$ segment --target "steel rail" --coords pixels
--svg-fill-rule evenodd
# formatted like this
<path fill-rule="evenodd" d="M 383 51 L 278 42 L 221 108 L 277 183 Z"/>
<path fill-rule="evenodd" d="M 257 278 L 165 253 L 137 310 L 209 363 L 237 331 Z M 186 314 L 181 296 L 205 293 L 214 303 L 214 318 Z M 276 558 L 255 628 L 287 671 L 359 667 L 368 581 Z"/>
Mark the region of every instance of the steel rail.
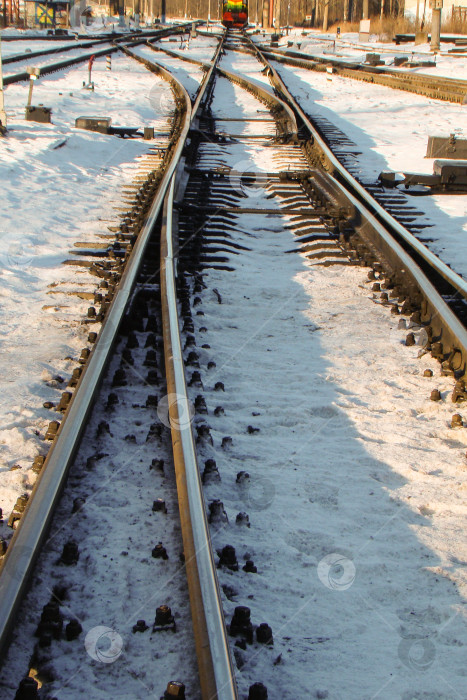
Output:
<path fill-rule="evenodd" d="M 352 176 L 337 159 L 316 130 L 298 103 L 293 97 L 276 71 L 264 57 L 260 50 L 256 48 L 259 58 L 270 70 L 270 79 L 275 88 L 296 112 L 308 130 L 324 159 L 323 165 L 328 172 L 328 179 L 332 184 L 358 212 L 358 216 L 354 216 L 354 226 L 365 242 L 371 246 L 377 241 L 377 248 L 391 264 L 392 268 L 407 285 L 413 289 L 418 287 L 424 296 L 427 314 L 430 319 L 430 324 L 442 339 L 444 347 L 450 350 L 452 356 L 456 355 L 457 370 L 465 371 L 467 364 L 467 330 L 426 276 L 411 254 L 394 238 L 394 233 L 433 270 L 451 285 L 452 289 L 462 298 L 467 298 L 467 282 L 441 261 L 376 202 L 370 194 Z M 459 361 L 457 353 L 461 355 Z"/>
<path fill-rule="evenodd" d="M 256 49 L 261 60 L 270 70 L 270 77 L 275 88 L 285 101 L 294 109 L 301 119 L 324 157 L 326 169 L 338 179 L 346 184 L 354 193 L 370 210 L 383 223 L 392 230 L 414 250 L 423 260 L 455 289 L 463 298 L 467 298 L 467 282 L 444 263 L 402 225 L 387 212 L 345 168 L 338 160 L 311 122 L 299 104 L 291 94 L 275 69 L 263 55 L 260 49 Z"/>
<path fill-rule="evenodd" d="M 5 651 L 14 623 L 16 614 L 31 577 L 41 545 L 45 542 L 56 506 L 60 496 L 106 369 L 110 353 L 136 281 L 138 271 L 153 229 L 161 212 L 165 194 L 182 153 L 191 118 L 191 103 L 183 86 L 170 74 L 161 67 L 159 73 L 176 86 L 180 97 L 184 104 L 185 117 L 183 130 L 149 213 L 148 218 L 135 243 L 133 250 L 100 331 L 98 339 L 92 351 L 57 434 L 56 438 L 50 449 L 18 527 L 12 538 L 0 570 L 0 652 Z"/>
<path fill-rule="evenodd" d="M 444 78 L 422 74 L 404 73 L 391 67 L 367 66 L 346 61 L 331 56 L 327 57 L 302 54 L 298 52 L 261 47 L 261 51 L 266 55 L 280 62 L 315 71 L 324 72 L 327 66 L 331 65 L 337 74 L 346 77 L 379 84 L 392 88 L 424 95 L 437 99 L 454 102 L 462 103 L 467 95 L 467 81 L 462 79 Z"/>
<path fill-rule="evenodd" d="M 166 192 L 170 188 L 168 203 L 172 203 L 175 174 L 195 112 L 191 108 L 190 98 L 181 84 L 161 66 L 153 64 L 154 70 L 176 86 L 185 108 L 185 121 L 169 166 L 166 171 L 145 225 L 138 238 L 93 350 L 42 470 L 23 516 L 10 544 L 0 572 L 0 650 L 4 650 L 12 630 L 16 613 L 28 585 L 41 544 L 45 541 L 56 506 L 103 377 L 119 326 L 127 308 L 151 233 L 161 212 Z M 227 638 L 220 594 L 214 563 L 191 427 L 188 432 L 174 433 L 174 455 L 177 469 L 177 487 L 182 494 L 180 505 L 187 571 L 203 700 L 238 700 L 235 679 Z M 169 346 L 165 350 L 167 366 L 173 368 L 173 376 L 168 372 L 168 390 L 174 389 L 184 410 L 189 410 L 180 341 L 175 291 L 175 268 L 171 228 L 164 227 L 167 253 L 162 263 L 164 279 L 168 279 L 162 301 L 169 308 L 170 326 L 165 332 Z M 220 54 L 221 42 L 214 61 L 199 90 L 196 107 L 200 106 Z M 179 410 L 179 403 L 171 408 L 171 416 Z"/>
<path fill-rule="evenodd" d="M 146 37 L 140 35 L 114 39 L 114 45 L 108 48 L 95 51 L 51 64 L 47 64 L 43 66 L 39 66 L 40 70 L 40 75 L 46 75 L 89 60 L 93 56 L 97 58 L 113 53 L 123 48 L 128 43 L 132 46 L 137 45 L 146 41 Z M 4 86 L 16 83 L 29 80 L 31 76 L 25 71 L 18 73 L 4 76 Z M 173 33 L 180 33 L 183 29 L 184 25 L 177 25 L 173 28 L 161 30 L 156 38 L 161 38 Z M 69 49 L 66 46 L 65 50 Z"/>

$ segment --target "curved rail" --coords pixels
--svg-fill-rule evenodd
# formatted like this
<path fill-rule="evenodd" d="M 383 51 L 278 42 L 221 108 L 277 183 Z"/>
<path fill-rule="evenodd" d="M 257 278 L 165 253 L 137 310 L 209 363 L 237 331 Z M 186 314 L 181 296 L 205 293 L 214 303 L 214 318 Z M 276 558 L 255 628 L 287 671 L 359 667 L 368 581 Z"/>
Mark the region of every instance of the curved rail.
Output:
<path fill-rule="evenodd" d="M 459 298 L 467 299 L 467 282 L 444 263 L 387 212 L 344 167 L 338 160 L 313 126 L 301 107 L 293 97 L 278 74 L 264 56 L 260 49 L 251 42 L 261 62 L 269 68 L 271 81 L 277 91 L 296 112 L 311 135 L 313 146 L 321 155 L 324 168 L 333 176 L 333 185 L 358 211 L 359 234 L 369 242 L 377 239 L 379 249 L 384 251 L 394 270 L 403 278 L 409 277 L 413 283 L 408 286 L 421 288 L 431 312 L 431 322 L 443 339 L 443 343 L 452 352 L 457 351 L 461 353 L 464 370 L 467 363 L 467 330 L 455 315 L 441 295 L 429 281 L 417 263 L 390 234 L 394 234 L 437 275 L 445 280 Z M 399 253 L 404 251 L 404 257 Z"/>
<path fill-rule="evenodd" d="M 81 55 L 69 59 L 65 59 L 52 64 L 47 64 L 43 66 L 39 66 L 40 70 L 40 75 L 46 75 L 80 63 L 88 61 L 93 56 L 96 58 L 113 53 L 118 50 L 124 48 L 126 42 L 133 46 L 147 41 L 146 36 L 136 35 L 138 36 L 122 37 L 96 41 L 90 43 L 103 43 L 113 41 L 114 45 L 108 48 L 81 54 Z M 30 80 L 30 75 L 25 70 L 19 73 L 7 75 L 2 79 L 5 86 L 16 83 Z M 154 38 L 157 39 L 172 34 L 183 32 L 185 28 L 184 25 L 176 25 L 173 27 L 160 30 Z M 72 46 L 43 52 L 41 53 L 56 53 L 77 48 L 77 44 Z M 37 56 L 40 52 L 33 54 L 27 54 L 23 58 L 28 58 L 34 55 Z M 8 59 L 3 61 L 4 63 L 8 62 Z M 18 57 L 14 60 L 21 60 Z"/>
<path fill-rule="evenodd" d="M 5 648 L 14 623 L 15 615 L 27 587 L 41 544 L 45 541 L 52 517 L 103 377 L 119 326 L 126 310 L 151 233 L 161 212 L 165 194 L 181 154 L 191 118 L 191 106 L 189 98 L 182 85 L 170 74 L 161 67 L 160 74 L 166 77 L 177 90 L 180 104 L 184 105 L 185 118 L 183 131 L 164 175 L 145 224 L 136 241 L 129 260 L 100 331 L 99 336 L 63 419 L 55 440 L 50 449 L 18 527 L 14 534 L 0 570 L 0 652 Z"/>
<path fill-rule="evenodd" d="M 332 65 L 336 74 L 343 76 L 368 82 L 381 84 L 392 88 L 424 95 L 433 98 L 463 104 L 467 95 L 467 81 L 428 75 L 401 72 L 392 68 L 349 63 L 332 56 L 324 57 L 304 54 L 299 52 L 276 49 L 270 49 L 261 45 L 261 50 L 264 54 L 280 62 L 303 68 L 322 72 L 326 71 L 327 66 Z"/>
<path fill-rule="evenodd" d="M 129 301 L 150 235 L 160 215 L 166 194 L 162 244 L 161 277 L 168 393 L 177 394 L 177 403 L 170 406 L 171 416 L 188 415 L 188 403 L 179 332 L 175 288 L 175 262 L 171 232 L 171 209 L 176 171 L 194 115 L 188 94 L 181 84 L 165 69 L 135 55 L 142 62 L 169 81 L 177 94 L 178 104 L 182 103 L 185 116 L 184 124 L 145 225 L 137 240 L 91 355 L 40 475 L 21 521 L 8 550 L 0 574 L 0 650 L 5 647 L 12 629 L 16 612 L 26 589 L 40 546 L 45 540 L 55 509 L 106 368 L 110 352 Z M 191 427 L 182 431 L 172 430 L 185 558 L 203 700 L 238 700 L 214 562 Z M 220 54 L 221 42 L 214 61 L 199 90 L 196 107 L 200 106 Z M 133 55 L 125 46 L 126 53 Z"/>
<path fill-rule="evenodd" d="M 333 174 L 340 180 L 345 182 L 354 192 L 386 226 L 393 230 L 422 258 L 463 297 L 467 298 L 467 282 L 453 271 L 386 211 L 345 168 L 338 160 L 312 124 L 298 103 L 293 97 L 276 71 L 270 64 L 259 49 L 257 49 L 260 59 L 270 70 L 271 81 L 276 89 L 295 110 L 311 135 L 315 144 L 323 154 L 325 161 L 326 169 Z"/>

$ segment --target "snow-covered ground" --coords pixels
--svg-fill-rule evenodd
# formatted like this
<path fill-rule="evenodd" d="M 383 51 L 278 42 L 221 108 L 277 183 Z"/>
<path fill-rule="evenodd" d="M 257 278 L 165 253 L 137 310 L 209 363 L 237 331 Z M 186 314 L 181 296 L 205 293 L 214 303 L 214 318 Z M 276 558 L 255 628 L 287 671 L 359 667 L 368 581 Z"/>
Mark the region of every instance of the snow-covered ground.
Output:
<path fill-rule="evenodd" d="M 97 281 L 83 269 L 62 265 L 77 241 L 106 242 L 98 236 L 109 232 L 106 226 L 118 223 L 119 189 L 130 181 L 138 166 L 138 159 L 147 152 L 151 143 L 108 136 L 74 129 L 75 118 L 82 115 L 110 116 L 114 125 L 142 127 L 152 125 L 165 141 L 174 100 L 168 84 L 147 71 L 143 66 L 123 56 L 113 56 L 112 71 L 106 71 L 105 58 L 96 59 L 93 71 L 95 92 L 82 89 L 82 81 L 87 78 L 87 66 L 78 66 L 37 81 L 34 90 L 34 103 L 42 102 L 53 109 L 51 125 L 23 121 L 28 87 L 25 83 L 6 87 L 5 104 L 9 119 L 9 137 L 0 140 L 0 178 L 2 189 L 0 276 L 0 334 L 2 371 L 0 377 L 0 505 L 6 518 L 20 493 L 30 489 L 35 476 L 30 469 L 35 455 L 44 450 L 43 431 L 58 415 L 41 407 L 43 401 L 56 401 L 77 361 L 81 348 L 85 346 L 89 326 L 82 323 L 91 302 L 76 295 L 80 292 L 93 292 Z M 56 376 L 60 376 L 66 381 L 57 383 Z M 3 535 L 9 536 L 5 525 Z"/>
<path fill-rule="evenodd" d="M 264 622 L 272 626 L 274 648 L 255 643 L 244 650 L 231 643 L 237 659 L 240 689 L 243 693 L 254 680 L 267 684 L 270 698 L 327 698 L 335 700 L 423 700 L 452 700 L 465 697 L 463 661 L 467 639 L 465 603 L 467 593 L 465 529 L 465 428 L 451 429 L 450 418 L 459 409 L 450 403 L 453 380 L 439 377 L 439 365 L 428 354 L 418 359 L 419 347 L 407 348 L 399 321 L 373 294 L 365 270 L 340 266 L 324 268 L 290 252 L 297 244 L 287 227 L 291 220 L 278 211 L 276 215 L 236 215 L 234 242 L 242 247 L 227 263 L 234 271 L 204 269 L 203 283 L 207 285 L 193 315 L 208 414 L 196 420 L 210 425 L 213 442 L 200 445 L 200 461 L 215 458 L 222 481 L 206 484 L 206 500 L 222 499 L 229 522 L 213 524 L 212 535 L 216 551 L 228 544 L 235 546 L 240 570 L 219 569 L 228 623 L 237 605 L 249 606 L 254 626 Z M 259 141 L 242 140 L 240 144 L 202 145 L 199 168 L 225 164 L 251 172 L 267 170 L 279 164 L 281 147 L 261 148 Z M 238 204 L 246 208 L 279 208 L 279 201 L 266 192 L 246 185 Z M 237 101 L 231 117 L 252 116 L 256 111 L 249 96 Z M 212 103 L 213 116 L 226 117 L 224 84 Z M 236 524 L 238 512 L 248 512 L 251 528 Z M 258 574 L 242 571 L 246 559 L 254 560 Z M 441 404 L 429 400 L 434 387 L 443 392 Z M 236 477 L 243 470 L 251 477 L 241 485 Z M 208 222 L 209 236 L 216 238 L 216 225 Z M 232 437 L 231 447 L 221 447 L 224 436 Z M 225 392 L 213 390 L 218 381 L 224 382 Z M 422 376 L 427 367 L 435 373 L 430 379 Z M 192 401 L 201 390 L 193 386 Z M 221 405 L 225 414 L 213 413 Z"/>
<path fill-rule="evenodd" d="M 135 53 L 153 62 L 161 65 L 173 74 L 185 88 L 192 99 L 196 96 L 200 84 L 204 75 L 202 68 L 170 56 L 161 51 L 155 51 L 147 46 L 138 46 L 132 49 Z M 179 46 L 179 44 L 175 44 L 172 46 Z M 171 45 L 168 45 L 169 50 Z"/>
<path fill-rule="evenodd" d="M 405 43 L 401 45 L 379 41 L 377 35 L 372 35 L 368 43 L 359 43 L 357 34 L 342 34 L 339 39 L 335 35 L 306 32 L 304 37 L 302 30 L 293 29 L 288 36 L 283 36 L 279 42 L 280 48 L 289 48 L 294 51 L 299 51 L 310 56 L 320 56 L 331 60 L 335 58 L 348 61 L 353 64 L 365 61 L 367 53 L 379 53 L 387 66 L 391 67 L 396 56 L 406 55 L 412 60 L 432 60 L 436 62 L 436 67 L 395 68 L 401 72 L 408 73 L 412 72 L 467 80 L 467 54 L 448 54 L 449 50 L 455 48 L 454 44 L 441 44 L 441 53 L 433 55 L 429 44 L 415 46 L 413 42 Z M 269 41 L 262 34 L 251 37 L 256 41 Z M 288 42 L 293 42 L 292 46 L 288 46 Z"/>
<path fill-rule="evenodd" d="M 5 76 L 22 72 L 29 66 L 40 67 L 55 63 L 61 60 L 65 60 L 73 58 L 83 54 L 87 54 L 91 53 L 92 49 L 83 47 L 70 50 L 63 54 L 54 54 L 39 56 L 32 59 L 26 59 L 13 62 L 5 65 L 4 72 Z M 97 47 L 100 49 L 110 48 L 112 44 L 103 43 Z"/>

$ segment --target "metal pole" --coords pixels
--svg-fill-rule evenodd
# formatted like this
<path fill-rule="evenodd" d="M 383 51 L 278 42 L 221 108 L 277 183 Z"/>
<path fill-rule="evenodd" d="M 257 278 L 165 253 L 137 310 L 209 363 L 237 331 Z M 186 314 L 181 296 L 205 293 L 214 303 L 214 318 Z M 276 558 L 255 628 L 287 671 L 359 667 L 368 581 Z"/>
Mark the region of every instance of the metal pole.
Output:
<path fill-rule="evenodd" d="M 2 59 L 1 46 L 1 35 L 0 38 L 0 123 L 1 127 L 6 128 L 7 124 L 7 120 L 6 113 L 4 109 L 4 102 L 3 79 Z"/>
<path fill-rule="evenodd" d="M 431 41 L 431 49 L 434 53 L 440 50 L 440 41 L 441 19 L 441 8 L 432 8 L 432 18 Z"/>
<path fill-rule="evenodd" d="M 368 19 L 369 17 L 369 0 L 363 0 L 363 6 L 362 19 Z"/>
<path fill-rule="evenodd" d="M 324 7 L 323 27 L 323 31 L 326 32 L 328 28 L 328 24 L 329 6 L 329 0 L 325 0 Z M 363 0 L 366 1 L 368 4 L 368 0 Z"/>

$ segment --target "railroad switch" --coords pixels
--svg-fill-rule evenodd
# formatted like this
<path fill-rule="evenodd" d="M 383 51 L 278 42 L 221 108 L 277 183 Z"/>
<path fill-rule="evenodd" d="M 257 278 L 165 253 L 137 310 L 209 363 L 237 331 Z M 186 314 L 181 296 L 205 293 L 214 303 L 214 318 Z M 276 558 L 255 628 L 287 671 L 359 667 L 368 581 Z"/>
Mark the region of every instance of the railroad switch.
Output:
<path fill-rule="evenodd" d="M 134 633 L 140 632 L 142 633 L 146 631 L 149 627 L 146 623 L 144 619 L 141 619 L 137 621 L 137 623 L 133 626 L 132 631 Z"/>
<path fill-rule="evenodd" d="M 66 625 L 65 632 L 65 636 L 68 641 L 72 641 L 78 638 L 82 631 L 82 627 L 80 623 L 77 619 L 73 619 Z"/>
<path fill-rule="evenodd" d="M 248 700 L 268 700 L 268 692 L 266 686 L 259 682 L 257 682 L 250 686 L 248 696 Z"/>
<path fill-rule="evenodd" d="M 15 695 L 14 700 L 39 700 L 38 687 L 38 682 L 33 678 L 29 676 L 21 680 L 17 691 Z"/>
<path fill-rule="evenodd" d="M 160 558 L 164 560 L 168 560 L 168 555 L 166 549 L 162 544 L 162 542 L 159 542 L 152 550 L 152 557 L 157 559 Z"/>
<path fill-rule="evenodd" d="M 183 683 L 176 681 L 170 681 L 167 686 L 164 696 L 159 699 L 162 700 L 173 700 L 174 698 L 178 700 L 185 700 L 185 686 Z"/>
<path fill-rule="evenodd" d="M 249 608 L 245 606 L 236 606 L 229 628 L 229 635 L 234 637 L 241 636 L 247 643 L 252 644 L 253 642 L 253 626 L 250 617 L 251 613 Z"/>
<path fill-rule="evenodd" d="M 176 630 L 176 625 L 175 620 L 170 607 L 166 605 L 162 605 L 156 609 L 156 614 L 154 623 L 153 628 L 153 632 L 165 631 L 172 630 L 175 634 Z"/>
<path fill-rule="evenodd" d="M 70 540 L 64 545 L 61 557 L 59 562 L 68 566 L 76 564 L 79 558 L 79 550 L 78 546 L 76 542 Z"/>
<path fill-rule="evenodd" d="M 239 566 L 236 555 L 235 548 L 230 545 L 225 545 L 219 554 L 219 560 L 218 567 L 224 566 L 232 571 L 238 571 Z"/>

